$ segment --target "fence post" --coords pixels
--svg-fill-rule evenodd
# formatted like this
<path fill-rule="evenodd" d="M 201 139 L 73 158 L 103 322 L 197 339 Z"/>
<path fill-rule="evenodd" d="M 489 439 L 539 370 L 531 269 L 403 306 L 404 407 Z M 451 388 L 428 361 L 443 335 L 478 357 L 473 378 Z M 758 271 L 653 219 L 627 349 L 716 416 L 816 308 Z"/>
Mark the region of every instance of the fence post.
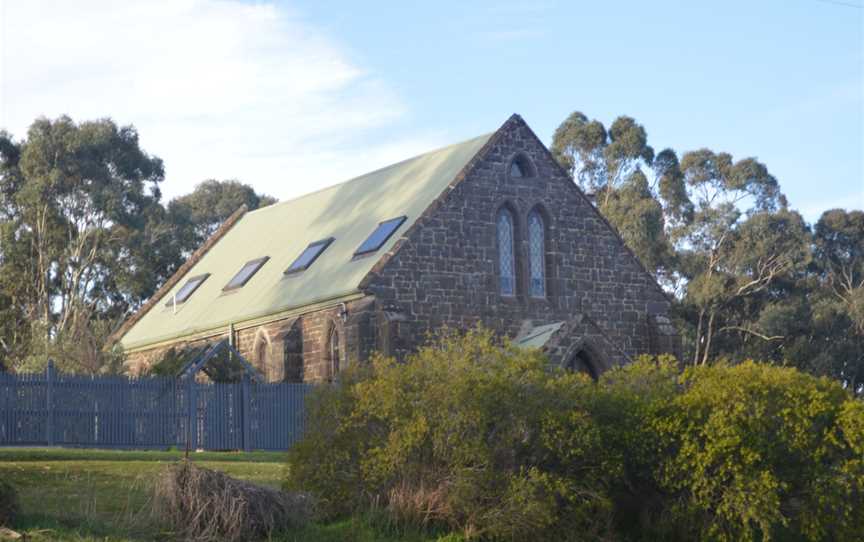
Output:
<path fill-rule="evenodd" d="M 46 408 L 47 412 L 46 427 L 46 438 L 48 446 L 54 446 L 54 432 L 53 428 L 54 424 L 54 404 L 53 391 L 55 376 L 54 360 L 49 359 L 46 369 Z"/>
<path fill-rule="evenodd" d="M 250 377 L 245 371 L 242 380 L 241 396 L 242 400 L 242 423 L 243 445 L 244 451 L 250 451 L 251 449 L 250 427 L 251 403 Z"/>
<path fill-rule="evenodd" d="M 193 374 L 188 376 L 188 388 L 189 403 L 187 429 L 187 449 L 193 452 L 197 450 L 198 416 L 195 375 Z"/>

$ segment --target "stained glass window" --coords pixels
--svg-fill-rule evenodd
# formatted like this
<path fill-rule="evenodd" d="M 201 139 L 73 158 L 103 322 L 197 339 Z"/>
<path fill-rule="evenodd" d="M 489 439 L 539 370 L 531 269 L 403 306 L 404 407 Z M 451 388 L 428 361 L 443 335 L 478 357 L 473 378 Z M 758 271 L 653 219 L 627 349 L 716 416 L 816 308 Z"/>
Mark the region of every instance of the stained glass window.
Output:
<path fill-rule="evenodd" d="M 499 263 L 500 290 L 502 295 L 515 295 L 515 287 L 516 283 L 515 270 L 514 239 L 514 226 L 512 213 L 506 209 L 501 209 L 498 214 L 497 221 L 497 235 L 498 241 Z"/>
<path fill-rule="evenodd" d="M 540 213 L 535 210 L 530 213 L 528 219 L 530 293 L 531 297 L 545 297 L 545 229 L 543 219 Z"/>

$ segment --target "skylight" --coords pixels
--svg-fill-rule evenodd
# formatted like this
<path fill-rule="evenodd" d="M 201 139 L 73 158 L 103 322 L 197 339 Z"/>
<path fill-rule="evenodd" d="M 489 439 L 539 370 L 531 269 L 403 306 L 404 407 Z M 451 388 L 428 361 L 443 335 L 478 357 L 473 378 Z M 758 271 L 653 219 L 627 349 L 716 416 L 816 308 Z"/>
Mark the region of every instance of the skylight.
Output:
<path fill-rule="evenodd" d="M 306 269 L 311 266 L 314 262 L 333 241 L 333 237 L 314 242 L 309 245 L 288 268 L 285 272 L 285 274 L 297 273 Z"/>
<path fill-rule="evenodd" d="M 184 303 L 209 276 L 209 273 L 192 277 L 186 282 L 174 296 L 172 296 L 166 304 L 166 306 L 171 306 L 176 303 L 177 304 Z"/>
<path fill-rule="evenodd" d="M 227 291 L 237 289 L 243 287 L 262 266 L 269 260 L 269 256 L 267 256 L 247 262 L 233 278 L 229 282 L 223 289 L 223 291 Z"/>
<path fill-rule="evenodd" d="M 368 238 L 363 242 L 354 254 L 356 256 L 372 253 L 380 249 L 382 245 L 386 242 L 401 225 L 406 220 L 406 216 L 402 216 L 381 222 Z"/>

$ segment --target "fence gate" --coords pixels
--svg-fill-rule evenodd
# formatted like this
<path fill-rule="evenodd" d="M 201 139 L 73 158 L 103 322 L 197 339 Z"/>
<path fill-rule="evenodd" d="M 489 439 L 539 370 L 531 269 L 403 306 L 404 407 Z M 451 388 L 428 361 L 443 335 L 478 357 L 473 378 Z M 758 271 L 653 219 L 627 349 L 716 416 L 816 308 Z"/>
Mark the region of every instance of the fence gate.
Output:
<path fill-rule="evenodd" d="M 189 447 L 193 449 L 224 450 L 251 449 L 249 430 L 253 381 L 257 383 L 262 381 L 259 372 L 226 339 L 210 346 L 185 364 L 178 375 L 181 380 L 187 382 L 189 388 L 189 416 L 192 421 L 192 431 L 189 436 Z M 219 376 L 236 375 L 239 369 L 242 382 L 218 383 Z M 203 383 L 195 382 L 198 372 L 203 372 L 217 382 Z"/>

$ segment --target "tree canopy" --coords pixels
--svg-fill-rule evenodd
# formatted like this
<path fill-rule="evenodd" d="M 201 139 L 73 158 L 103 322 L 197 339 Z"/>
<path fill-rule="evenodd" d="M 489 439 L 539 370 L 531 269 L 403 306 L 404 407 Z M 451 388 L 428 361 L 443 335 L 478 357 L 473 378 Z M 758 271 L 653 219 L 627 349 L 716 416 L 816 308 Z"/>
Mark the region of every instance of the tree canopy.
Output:
<path fill-rule="evenodd" d="M 814 226 L 808 225 L 800 214 L 789 208 L 778 181 L 756 157 L 735 158 L 728 153 L 702 148 L 680 154 L 668 147 L 655 155 L 644 127 L 628 116 L 617 117 L 608 128 L 578 111 L 566 118 L 556 130 L 551 147 L 554 156 L 583 190 L 594 195 L 596 204 L 648 270 L 674 295 L 678 327 L 683 333 L 687 362 L 699 365 L 720 358 L 740 360 L 753 356 L 838 378 L 858 393 L 864 392 L 864 308 L 864 212 L 828 209 Z"/>
<path fill-rule="evenodd" d="M 42 118 L 33 122 L 24 140 L 15 140 L 10 134 L 0 131 L 0 363 L 7 366 L 38 368 L 52 355 L 68 370 L 91 372 L 116 369 L 116 359 L 102 350 L 104 339 L 121 320 L 147 300 L 218 223 L 245 202 L 251 209 L 274 201 L 235 181 L 206 181 L 191 194 L 170 202 L 167 209 L 161 203 L 161 185 L 164 179 L 163 161 L 146 153 L 140 146 L 137 130 L 130 126 L 119 126 L 109 119 L 77 123 L 65 116 L 54 120 Z"/>
<path fill-rule="evenodd" d="M 191 193 L 173 199 L 168 205 L 168 212 L 171 223 L 184 235 L 183 241 L 185 250 L 193 250 L 211 236 L 228 217 L 242 205 L 246 205 L 248 209 L 252 210 L 275 203 L 276 199 L 269 196 L 257 194 L 253 188 L 236 180 L 221 181 L 210 179 L 199 183 Z"/>

